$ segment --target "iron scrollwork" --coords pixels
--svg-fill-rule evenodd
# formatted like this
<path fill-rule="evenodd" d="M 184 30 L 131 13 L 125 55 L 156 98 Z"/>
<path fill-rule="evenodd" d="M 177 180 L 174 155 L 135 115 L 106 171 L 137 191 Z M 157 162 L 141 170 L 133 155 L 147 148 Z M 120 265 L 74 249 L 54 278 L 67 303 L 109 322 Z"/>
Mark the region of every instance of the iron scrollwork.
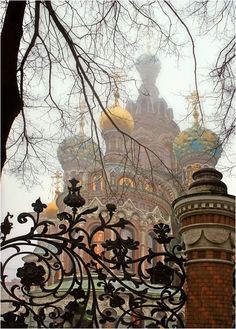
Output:
<path fill-rule="evenodd" d="M 25 234 L 15 236 L 11 235 L 13 227 L 12 216 L 8 213 L 2 225 L 2 236 L 1 251 L 7 253 L 7 258 L 1 267 L 2 289 L 2 302 L 7 304 L 7 311 L 3 306 L 2 323 L 3 328 L 28 328 L 32 327 L 45 328 L 50 327 L 97 328 L 105 326 L 113 327 L 134 328 L 140 327 L 153 328 L 184 327 L 183 319 L 181 314 L 186 298 L 183 288 L 185 280 L 184 260 L 181 254 L 181 245 L 169 245 L 173 238 L 169 236 L 170 230 L 169 226 L 164 224 L 158 224 L 154 226 L 155 241 L 162 246 L 162 251 L 158 252 L 150 249 L 146 255 L 136 258 L 132 256 L 138 248 L 140 243 L 129 237 L 122 237 L 121 231 L 132 224 L 129 220 L 122 218 L 115 218 L 116 206 L 112 204 L 106 205 L 106 212 L 102 211 L 98 216 L 99 223 L 90 233 L 85 230 L 86 215 L 95 213 L 97 208 L 87 209 L 79 212 L 79 208 L 85 204 L 85 200 L 81 197 L 77 179 L 73 179 L 69 188 L 69 193 L 64 200 L 65 204 L 71 208 L 71 212 L 63 212 L 57 215 L 57 219 L 49 220 L 41 219 L 42 213 L 46 206 L 39 199 L 32 205 L 35 213 L 23 213 L 18 216 L 18 222 L 25 225 L 29 228 Z M 10 287 L 7 281 L 9 269 L 16 262 L 15 257 L 25 260 L 15 271 L 16 281 Z M 98 251 L 94 238 L 97 232 L 103 232 L 107 238 L 101 245 L 102 250 Z"/>

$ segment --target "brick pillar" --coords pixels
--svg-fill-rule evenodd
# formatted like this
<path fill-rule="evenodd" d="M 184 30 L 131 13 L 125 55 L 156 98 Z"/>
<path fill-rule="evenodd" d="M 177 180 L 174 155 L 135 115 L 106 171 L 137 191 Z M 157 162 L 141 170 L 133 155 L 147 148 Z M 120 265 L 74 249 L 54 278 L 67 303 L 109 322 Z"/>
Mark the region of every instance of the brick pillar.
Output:
<path fill-rule="evenodd" d="M 187 282 L 186 323 L 187 328 L 232 328 L 233 260 L 233 256 L 235 216 L 234 196 L 228 195 L 226 185 L 221 181 L 222 177 L 221 173 L 212 168 L 205 168 L 193 173 L 194 182 L 189 187 L 188 195 L 178 198 L 173 204 L 175 213 L 181 225 L 180 233 L 185 244 L 187 260 L 186 264 Z"/>

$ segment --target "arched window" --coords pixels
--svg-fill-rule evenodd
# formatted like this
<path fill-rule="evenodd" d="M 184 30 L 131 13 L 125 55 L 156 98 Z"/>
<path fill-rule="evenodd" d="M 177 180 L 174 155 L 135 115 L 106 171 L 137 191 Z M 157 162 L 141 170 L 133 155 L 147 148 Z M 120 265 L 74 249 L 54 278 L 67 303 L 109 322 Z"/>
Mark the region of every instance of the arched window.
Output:
<path fill-rule="evenodd" d="M 191 184 L 192 180 L 192 172 L 191 165 L 189 165 L 186 169 L 186 175 L 185 173 L 186 182 L 188 185 Z"/>
<path fill-rule="evenodd" d="M 134 182 L 131 178 L 127 177 L 122 177 L 119 181 L 119 185 L 129 187 L 134 187 Z"/>
<path fill-rule="evenodd" d="M 102 190 L 102 176 L 101 174 L 97 174 L 99 175 L 95 175 L 93 178 L 92 183 L 92 190 L 97 192 Z"/>
<path fill-rule="evenodd" d="M 116 175 L 113 171 L 110 175 L 110 181 L 111 185 L 115 185 L 116 183 Z"/>
<path fill-rule="evenodd" d="M 192 173 L 193 173 L 199 170 L 199 168 L 200 170 L 202 166 L 200 165 L 202 164 L 197 163 L 194 163 L 192 166 Z"/>
<path fill-rule="evenodd" d="M 202 168 L 201 164 L 197 163 L 194 163 L 194 164 L 187 166 L 186 171 L 185 177 L 186 181 L 186 182 L 189 186 L 191 184 L 193 180 L 192 178 L 192 174 L 196 171 L 197 171 Z"/>
<path fill-rule="evenodd" d="M 152 183 L 146 182 L 144 185 L 144 189 L 149 192 L 154 192 L 154 187 Z"/>

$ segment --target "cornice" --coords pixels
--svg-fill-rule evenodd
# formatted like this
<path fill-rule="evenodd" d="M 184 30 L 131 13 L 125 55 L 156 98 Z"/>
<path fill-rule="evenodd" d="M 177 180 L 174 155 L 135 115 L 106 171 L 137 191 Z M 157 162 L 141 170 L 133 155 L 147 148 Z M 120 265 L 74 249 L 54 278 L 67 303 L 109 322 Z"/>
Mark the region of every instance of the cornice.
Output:
<path fill-rule="evenodd" d="M 208 194 L 210 195 L 205 194 L 197 193 L 199 194 L 186 195 L 183 197 L 181 197 L 174 202 L 173 205 L 176 215 L 180 221 L 187 217 L 195 215 L 204 214 L 219 214 L 230 217 L 235 219 L 235 197 L 231 195 L 218 195 Z"/>

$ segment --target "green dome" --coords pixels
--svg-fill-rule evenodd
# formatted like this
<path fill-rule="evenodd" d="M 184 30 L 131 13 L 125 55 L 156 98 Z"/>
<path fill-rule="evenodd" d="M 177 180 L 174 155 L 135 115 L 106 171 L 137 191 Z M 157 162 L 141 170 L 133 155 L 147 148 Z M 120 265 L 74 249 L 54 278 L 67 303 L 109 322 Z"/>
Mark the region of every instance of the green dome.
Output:
<path fill-rule="evenodd" d="M 183 164 L 186 160 L 187 161 L 191 159 L 197 160 L 201 158 L 205 161 L 212 161 L 216 164 L 222 152 L 222 149 L 219 137 L 215 133 L 208 129 L 202 128 L 197 122 L 190 128 L 185 130 L 178 135 L 175 139 L 173 146 L 176 157 L 179 162 Z"/>
<path fill-rule="evenodd" d="M 86 168 L 90 166 L 95 164 L 97 158 L 99 158 L 98 153 L 98 145 L 94 142 L 92 138 L 85 135 L 80 135 L 80 134 L 65 139 L 59 146 L 57 152 L 58 159 L 61 164 L 63 169 L 72 169 L 80 167 L 84 167 Z"/>

